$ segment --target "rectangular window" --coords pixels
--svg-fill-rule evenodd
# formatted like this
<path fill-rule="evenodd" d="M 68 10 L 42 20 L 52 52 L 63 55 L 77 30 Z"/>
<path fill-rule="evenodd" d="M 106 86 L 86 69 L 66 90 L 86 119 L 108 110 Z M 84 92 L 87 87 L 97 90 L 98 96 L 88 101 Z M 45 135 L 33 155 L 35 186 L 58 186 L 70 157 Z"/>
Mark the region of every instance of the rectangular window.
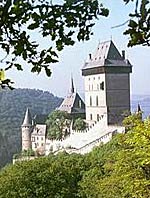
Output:
<path fill-rule="evenodd" d="M 32 142 L 35 142 L 35 137 L 32 137 Z"/>
<path fill-rule="evenodd" d="M 101 120 L 100 119 L 100 117 L 98 113 L 97 115 L 97 121 Z"/>
<path fill-rule="evenodd" d="M 96 106 L 98 106 L 98 96 L 96 96 Z"/>
<path fill-rule="evenodd" d="M 90 106 L 92 106 L 92 97 L 90 95 Z"/>
<path fill-rule="evenodd" d="M 103 90 L 104 90 L 104 82 L 100 83 L 100 89 Z"/>
<path fill-rule="evenodd" d="M 92 114 L 90 114 L 90 120 L 92 120 Z"/>

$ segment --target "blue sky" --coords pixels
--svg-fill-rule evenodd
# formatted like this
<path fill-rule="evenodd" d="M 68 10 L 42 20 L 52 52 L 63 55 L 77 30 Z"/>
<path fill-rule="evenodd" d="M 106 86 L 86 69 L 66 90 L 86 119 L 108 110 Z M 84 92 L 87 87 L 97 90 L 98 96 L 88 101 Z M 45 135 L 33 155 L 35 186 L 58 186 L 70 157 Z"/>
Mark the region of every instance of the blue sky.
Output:
<path fill-rule="evenodd" d="M 83 78 L 81 75 L 81 69 L 89 53 L 94 52 L 97 46 L 99 41 L 103 41 L 112 39 L 120 51 L 124 49 L 126 52 L 126 57 L 129 59 L 133 66 L 133 72 L 131 75 L 131 94 L 143 94 L 150 95 L 150 76 L 149 78 L 150 70 L 150 64 L 148 60 L 150 56 L 150 48 L 141 46 L 127 48 L 128 36 L 124 36 L 123 33 L 127 26 L 125 25 L 121 27 L 113 29 L 111 27 L 124 23 L 128 19 L 128 15 L 133 9 L 133 4 L 125 6 L 123 0 L 104 0 L 105 4 L 110 10 L 110 14 L 108 18 L 101 17 L 96 23 L 94 29 L 94 34 L 89 42 L 78 42 L 72 47 L 66 47 L 62 53 L 60 54 L 59 63 L 51 66 L 53 72 L 51 78 L 47 78 L 43 71 L 40 75 L 31 74 L 28 66 L 26 65 L 23 67 L 25 68 L 24 72 L 18 72 L 15 70 L 9 71 L 7 75 L 9 77 L 15 82 L 15 87 L 24 88 L 30 88 L 41 89 L 49 91 L 53 93 L 58 96 L 65 96 L 68 92 L 70 84 L 70 77 L 72 72 L 75 82 L 76 88 L 80 93 L 84 93 L 84 83 Z M 47 41 L 40 38 L 43 46 L 47 46 Z"/>

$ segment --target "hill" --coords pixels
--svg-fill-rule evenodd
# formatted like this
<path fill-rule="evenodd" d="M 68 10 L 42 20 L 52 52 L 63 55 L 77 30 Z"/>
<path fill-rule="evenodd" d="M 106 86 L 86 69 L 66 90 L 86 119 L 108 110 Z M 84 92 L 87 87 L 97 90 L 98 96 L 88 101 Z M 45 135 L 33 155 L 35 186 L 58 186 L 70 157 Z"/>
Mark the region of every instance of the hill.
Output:
<path fill-rule="evenodd" d="M 20 151 L 21 147 L 21 126 L 26 108 L 29 107 L 33 116 L 37 114 L 43 115 L 48 114 L 52 111 L 57 107 L 59 106 L 62 101 L 62 98 L 59 98 L 53 95 L 53 94 L 46 91 L 30 89 L 16 89 L 11 91 L 9 90 L 1 90 L 0 95 L 0 167 L 4 166 L 6 163 L 10 162 L 11 159 L 13 154 Z"/>

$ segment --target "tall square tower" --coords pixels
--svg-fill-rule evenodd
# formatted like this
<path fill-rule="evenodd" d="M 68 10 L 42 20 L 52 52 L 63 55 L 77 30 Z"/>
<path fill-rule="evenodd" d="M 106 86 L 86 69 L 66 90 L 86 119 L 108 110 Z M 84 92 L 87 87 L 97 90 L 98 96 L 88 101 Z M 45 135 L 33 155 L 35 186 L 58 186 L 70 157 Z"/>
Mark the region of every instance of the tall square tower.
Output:
<path fill-rule="evenodd" d="M 89 58 L 87 62 L 86 61 L 82 70 L 82 74 L 85 80 L 85 94 L 86 116 L 86 120 L 90 122 L 94 122 L 104 118 L 105 117 L 105 121 L 107 125 L 116 124 L 121 124 L 124 117 L 124 113 L 130 111 L 130 74 L 132 71 L 132 66 L 129 61 L 125 59 L 125 51 L 122 51 L 121 55 L 118 50 L 112 41 L 106 41 L 99 44 L 96 50 L 95 54 L 89 54 Z"/>

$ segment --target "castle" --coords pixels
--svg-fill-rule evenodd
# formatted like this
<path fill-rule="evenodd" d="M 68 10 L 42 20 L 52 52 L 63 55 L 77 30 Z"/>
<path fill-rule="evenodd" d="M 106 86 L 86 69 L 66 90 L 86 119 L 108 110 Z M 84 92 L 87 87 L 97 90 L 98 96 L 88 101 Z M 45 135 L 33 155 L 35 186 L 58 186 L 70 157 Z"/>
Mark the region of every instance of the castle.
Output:
<path fill-rule="evenodd" d="M 125 129 L 122 125 L 122 121 L 124 117 L 125 112 L 130 112 L 130 74 L 132 71 L 132 66 L 129 61 L 130 60 L 125 59 L 125 51 L 122 51 L 122 55 L 118 50 L 112 41 L 106 41 L 99 44 L 94 54 L 89 54 L 89 58 L 85 63 L 82 69 L 82 76 L 84 77 L 85 89 L 85 105 L 78 93 L 74 90 L 73 78 L 71 84 L 71 88 L 70 92 L 64 100 L 60 107 L 57 109 L 61 110 L 66 111 L 74 117 L 78 116 L 85 117 L 88 125 L 87 129 L 83 131 L 76 131 L 72 129 L 72 123 L 70 127 L 70 133 L 65 139 L 61 140 L 52 140 L 47 138 L 46 133 L 46 124 L 36 124 L 32 121 L 29 109 L 27 109 L 24 120 L 22 126 L 22 150 L 27 150 L 31 148 L 34 150 L 39 150 L 42 154 L 42 152 L 47 155 L 51 152 L 57 153 L 61 150 L 65 150 L 69 153 L 75 152 L 78 153 L 86 153 L 91 151 L 93 147 L 98 145 L 103 142 L 104 143 L 108 142 L 114 134 L 119 133 L 124 133 Z"/>

